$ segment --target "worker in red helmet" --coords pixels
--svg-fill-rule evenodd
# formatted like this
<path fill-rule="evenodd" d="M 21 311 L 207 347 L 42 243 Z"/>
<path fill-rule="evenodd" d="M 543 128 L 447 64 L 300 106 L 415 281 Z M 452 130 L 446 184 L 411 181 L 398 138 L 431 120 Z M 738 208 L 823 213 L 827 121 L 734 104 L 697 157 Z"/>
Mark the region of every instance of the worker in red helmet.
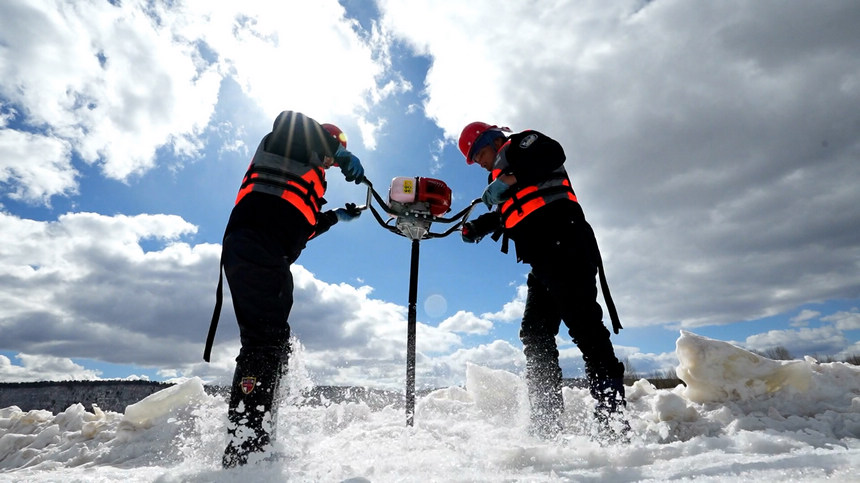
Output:
<path fill-rule="evenodd" d="M 515 241 L 517 259 L 532 266 L 527 281 L 527 297 L 520 333 L 526 359 L 526 375 L 531 411 L 531 432 L 540 437 L 551 438 L 561 430 L 560 418 L 563 408 L 561 384 L 562 376 L 555 339 L 563 320 L 571 337 L 582 353 L 590 393 L 596 401 L 594 415 L 600 427 L 601 437 L 610 440 L 625 440 L 630 427 L 623 414 L 626 405 L 623 382 L 624 366 L 616 357 L 597 297 L 596 274 L 600 275 L 601 286 L 615 333 L 621 328 L 608 288 L 594 232 L 585 217 L 564 167 L 565 153 L 558 142 L 537 131 L 529 130 L 514 134 L 509 129 L 475 121 L 464 128 L 459 139 L 459 147 L 468 164 L 476 164 L 490 172 L 488 185 L 481 198 L 493 210 L 463 225 L 462 239 L 473 244 L 492 232 L 495 240 L 503 236 L 502 249 L 506 253 L 508 239 Z"/>
<path fill-rule="evenodd" d="M 293 301 L 293 284 L 290 266 L 299 257 L 308 240 L 326 231 L 338 221 L 350 221 L 361 214 L 354 204 L 333 210 L 321 211 L 326 190 L 326 170 L 333 165 L 338 166 L 347 180 L 361 183 L 364 171 L 358 158 L 346 149 L 346 135 L 333 124 L 321 124 L 299 112 L 283 111 L 275 119 L 272 130 L 261 140 L 243 180 L 223 237 L 221 263 L 229 285 L 240 334 L 241 348 L 237 358 L 228 407 L 228 442 L 221 462 L 226 469 L 246 464 L 251 456 L 265 451 L 270 446 L 277 408 L 275 399 L 281 377 L 286 368 L 290 349 L 290 328 L 288 320 Z M 221 305 L 221 283 L 219 279 L 217 299 L 204 357 L 208 362 Z"/>

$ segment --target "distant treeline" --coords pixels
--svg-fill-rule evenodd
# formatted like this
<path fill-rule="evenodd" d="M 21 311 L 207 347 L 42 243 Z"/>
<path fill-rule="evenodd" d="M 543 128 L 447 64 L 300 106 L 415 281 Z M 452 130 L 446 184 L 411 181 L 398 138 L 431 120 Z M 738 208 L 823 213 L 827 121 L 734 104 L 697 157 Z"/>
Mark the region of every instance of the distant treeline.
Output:
<path fill-rule="evenodd" d="M 144 386 L 158 386 L 161 390 L 174 384 L 165 382 L 142 380 L 128 380 L 120 379 L 112 380 L 108 379 L 106 380 L 75 380 L 53 381 L 17 382 L 0 382 L 0 390 L 7 387 L 11 388 L 34 387 L 32 388 L 53 387 L 63 385 L 79 385 L 104 386 L 113 385 L 120 383 L 124 385 L 133 386 L 137 385 Z"/>
<path fill-rule="evenodd" d="M 70 381 L 8 382 L 0 383 L 0 408 L 15 406 L 24 411 L 37 410 L 47 410 L 56 414 L 79 402 L 89 411 L 94 405 L 105 411 L 124 412 L 126 407 L 154 393 L 171 386 L 171 383 L 141 380 L 74 380 Z"/>
<path fill-rule="evenodd" d="M 80 403 L 89 411 L 94 404 L 105 411 L 124 412 L 126 407 L 137 402 L 153 393 L 170 387 L 173 383 L 143 380 L 73 380 L 68 381 L 0 382 L 0 409 L 15 405 L 24 411 L 43 409 L 56 413 L 64 411 L 71 405 Z M 321 405 L 344 402 L 363 402 L 375 410 L 390 405 L 399 406 L 404 405 L 404 395 L 398 391 L 394 391 L 360 387 L 336 386 L 316 386 L 302 394 L 296 404 L 303 405 Z M 674 368 L 656 372 L 646 375 L 638 373 L 628 359 L 624 359 L 625 368 L 624 381 L 628 386 L 643 378 L 659 389 L 670 389 L 685 383 L 677 377 Z M 775 360 L 793 360 L 791 354 L 783 347 L 776 347 L 756 354 Z M 830 357 L 815 357 L 820 363 L 839 362 L 860 365 L 860 356 L 855 355 L 838 361 Z M 221 386 L 203 386 L 208 394 L 226 398 L 229 388 Z M 565 378 L 562 384 L 568 387 L 587 388 L 587 382 L 582 378 Z M 432 389 L 422 389 L 417 392 L 419 396 L 429 393 Z"/>
<path fill-rule="evenodd" d="M 55 414 L 64 411 L 74 404 L 82 404 L 86 410 L 93 411 L 92 407 L 96 406 L 102 410 L 123 413 L 128 405 L 134 404 L 154 393 L 170 387 L 172 383 L 138 380 L 82 380 L 70 381 L 8 382 L 0 383 L 0 409 L 15 406 L 24 411 L 39 410 L 48 410 Z M 404 396 L 398 392 L 371 388 L 338 386 L 314 386 L 296 397 L 296 404 L 313 406 L 345 402 L 363 402 L 373 409 L 380 409 L 389 405 L 404 406 Z M 229 387 L 205 385 L 204 389 L 208 394 L 226 398 L 229 391 Z"/>
<path fill-rule="evenodd" d="M 751 351 L 754 353 L 767 358 L 775 360 L 794 360 L 795 358 L 785 346 L 777 346 L 771 348 L 759 351 L 757 350 Z M 842 362 L 854 365 L 860 365 L 860 354 L 851 355 L 841 358 L 837 358 L 833 356 L 821 356 L 814 354 L 810 356 L 820 363 L 825 363 Z"/>

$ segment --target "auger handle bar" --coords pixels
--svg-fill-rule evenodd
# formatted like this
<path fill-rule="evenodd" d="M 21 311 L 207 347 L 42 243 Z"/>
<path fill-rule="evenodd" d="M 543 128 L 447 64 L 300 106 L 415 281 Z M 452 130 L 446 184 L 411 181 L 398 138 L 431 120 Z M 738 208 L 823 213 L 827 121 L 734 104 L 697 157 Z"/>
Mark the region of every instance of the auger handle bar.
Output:
<path fill-rule="evenodd" d="M 449 235 L 460 228 L 465 223 L 473 208 L 482 201 L 480 198 L 474 200 L 466 207 L 459 212 L 449 217 L 441 217 L 425 213 L 408 211 L 404 213 L 400 213 L 393 209 L 378 193 L 369 179 L 364 178 L 361 183 L 367 185 L 367 196 L 365 204 L 356 208 L 360 210 L 364 210 L 369 209 L 378 223 L 384 228 L 396 234 L 406 237 L 406 235 L 402 233 L 394 226 L 389 223 L 392 219 L 399 217 L 403 217 L 430 222 L 447 223 L 456 223 L 444 232 L 433 232 L 427 231 L 423 238 L 441 238 Z M 372 204 L 373 199 L 378 203 L 385 213 L 392 217 L 386 222 L 380 214 Z"/>

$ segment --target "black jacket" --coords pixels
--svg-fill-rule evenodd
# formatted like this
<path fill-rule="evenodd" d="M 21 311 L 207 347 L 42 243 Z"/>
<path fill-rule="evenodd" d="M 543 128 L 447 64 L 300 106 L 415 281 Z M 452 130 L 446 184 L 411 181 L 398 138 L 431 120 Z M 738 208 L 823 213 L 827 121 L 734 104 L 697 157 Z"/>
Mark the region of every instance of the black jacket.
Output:
<path fill-rule="evenodd" d="M 244 196 L 233 208 L 225 231 L 225 235 L 239 229 L 249 229 L 275 241 L 293 261 L 298 257 L 310 237 L 325 232 L 338 221 L 333 211 L 321 212 L 316 226 L 311 226 L 300 212 L 290 203 L 276 196 L 258 192 L 251 192 Z M 313 119 L 300 113 L 292 111 L 282 111 L 274 121 L 272 131 L 265 137 L 264 144 L 265 151 L 298 161 L 310 162 L 311 157 L 333 156 L 339 145 L 338 141 Z"/>

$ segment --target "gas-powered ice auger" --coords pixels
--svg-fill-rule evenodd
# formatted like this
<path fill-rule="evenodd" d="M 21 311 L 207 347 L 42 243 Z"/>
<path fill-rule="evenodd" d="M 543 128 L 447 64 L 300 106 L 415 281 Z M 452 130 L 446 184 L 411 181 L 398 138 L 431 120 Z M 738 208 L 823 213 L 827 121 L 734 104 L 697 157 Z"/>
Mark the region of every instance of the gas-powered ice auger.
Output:
<path fill-rule="evenodd" d="M 418 177 L 396 177 L 391 182 L 388 202 L 382 199 L 368 179 L 362 181 L 368 186 L 367 203 L 358 209 L 369 208 L 380 225 L 393 233 L 409 238 L 412 242 L 409 287 L 407 341 L 406 396 L 406 424 L 413 427 L 414 417 L 415 387 L 416 312 L 419 252 L 419 242 L 423 239 L 445 237 L 457 230 L 464 224 L 474 206 L 479 203 L 480 199 L 473 200 L 470 205 L 451 217 L 441 216 L 450 211 L 451 199 L 451 190 L 442 180 Z M 455 224 L 443 232 L 431 232 L 430 227 L 433 222 Z M 386 221 L 372 205 L 373 198 L 390 218 Z"/>

